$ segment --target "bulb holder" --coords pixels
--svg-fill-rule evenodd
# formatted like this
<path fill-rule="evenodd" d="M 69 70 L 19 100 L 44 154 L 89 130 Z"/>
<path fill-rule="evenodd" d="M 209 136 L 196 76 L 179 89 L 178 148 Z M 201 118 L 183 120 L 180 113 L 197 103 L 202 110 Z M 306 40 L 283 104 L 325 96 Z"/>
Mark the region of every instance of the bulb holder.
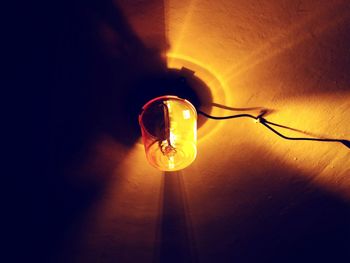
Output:
<path fill-rule="evenodd" d="M 172 95 L 168 95 L 155 98 L 146 103 L 143 107 L 138 119 L 141 128 L 142 138 L 145 149 L 146 156 L 149 163 L 156 168 L 162 171 L 177 171 L 183 169 L 191 164 L 195 160 L 197 152 L 197 113 L 195 107 L 187 100 Z"/>

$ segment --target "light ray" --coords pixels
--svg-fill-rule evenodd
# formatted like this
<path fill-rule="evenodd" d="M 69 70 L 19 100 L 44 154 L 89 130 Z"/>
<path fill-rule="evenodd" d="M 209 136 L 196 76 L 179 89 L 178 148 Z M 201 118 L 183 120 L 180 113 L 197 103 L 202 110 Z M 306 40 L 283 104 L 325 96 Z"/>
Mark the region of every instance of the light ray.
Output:
<path fill-rule="evenodd" d="M 171 48 L 172 52 L 177 53 L 180 48 L 182 44 L 185 34 L 186 31 L 191 23 L 195 9 L 196 6 L 198 2 L 198 0 L 190 0 L 189 4 L 187 4 L 187 8 L 186 13 L 184 16 L 183 21 L 181 21 L 181 25 L 180 29 L 179 29 L 176 37 L 174 37 L 174 43 L 170 43 L 172 44 Z M 166 4 L 168 10 L 170 9 L 171 1 L 172 0 L 168 0 Z M 167 19 L 169 19 L 169 15 L 168 14 Z"/>
<path fill-rule="evenodd" d="M 236 64 L 231 67 L 225 72 L 222 75 L 226 82 L 232 79 L 267 60 L 277 56 L 282 53 L 308 40 L 312 39 L 315 35 L 319 35 L 335 27 L 349 17 L 349 8 L 346 8 L 347 4 L 334 7 L 330 11 L 330 7 L 325 8 L 311 16 L 307 17 L 301 22 L 296 24 L 287 32 L 283 32 L 266 43 Z M 313 34 L 305 34 L 297 36 L 300 31 L 303 31 L 308 24 L 314 24 Z M 320 20 L 330 22 L 323 24 L 319 24 Z"/>

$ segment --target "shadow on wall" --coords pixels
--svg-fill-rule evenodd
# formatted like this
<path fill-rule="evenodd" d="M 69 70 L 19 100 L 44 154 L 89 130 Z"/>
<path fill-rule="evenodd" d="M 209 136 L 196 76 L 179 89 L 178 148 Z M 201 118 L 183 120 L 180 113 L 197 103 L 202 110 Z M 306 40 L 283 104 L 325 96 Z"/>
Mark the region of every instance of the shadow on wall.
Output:
<path fill-rule="evenodd" d="M 199 213 L 202 221 L 207 222 L 195 226 L 196 239 L 200 262 L 348 262 L 350 258 L 350 252 L 348 248 L 350 244 L 350 205 L 340 198 L 318 187 L 312 183 L 311 175 L 289 166 L 279 158 L 262 149 L 258 149 L 256 145 L 246 147 L 250 155 L 246 157 L 235 157 L 234 162 L 228 163 L 224 169 L 229 172 L 218 171 L 221 177 L 226 177 L 216 184 L 215 179 L 203 179 L 202 185 L 197 184 L 196 193 L 191 195 L 202 197 L 196 198 L 198 202 L 205 205 L 200 206 L 202 210 L 198 210 L 194 202 L 192 213 Z M 212 185 L 214 189 L 212 193 L 208 185 Z M 220 195 L 217 195 L 218 191 L 215 187 L 220 188 Z M 201 190 L 198 186 L 205 187 Z"/>
<path fill-rule="evenodd" d="M 140 79 L 149 79 L 166 73 L 165 62 L 161 55 L 166 51 L 161 49 L 168 45 L 164 42 L 164 21 L 158 21 L 159 48 L 155 46 L 149 47 L 137 36 L 126 20 L 122 11 L 114 2 L 109 0 L 95 1 L 63 1 L 51 15 L 56 18 L 55 24 L 56 28 L 53 45 L 49 47 L 49 52 L 56 57 L 50 66 L 50 98 L 44 98 L 50 101 L 50 109 L 49 122 L 50 138 L 39 137 L 36 141 L 49 141 L 49 145 L 34 150 L 38 162 L 34 175 L 24 179 L 25 191 L 30 197 L 27 207 L 29 216 L 27 231 L 31 232 L 25 236 L 33 238 L 27 242 L 27 259 L 31 255 L 35 256 L 37 262 L 49 262 L 48 258 L 56 249 L 64 237 L 84 213 L 87 208 L 99 197 L 117 165 L 138 138 L 139 132 L 135 108 L 141 106 L 133 104 L 132 97 L 138 91 Z M 105 165 L 95 179 L 90 170 L 81 171 L 80 166 L 90 160 L 95 145 L 101 136 L 112 138 L 118 152 L 115 162 Z M 153 87 L 144 81 L 141 89 L 148 90 Z M 163 6 L 163 1 L 155 0 L 159 5 Z M 39 122 L 47 121 L 44 117 Z"/>
<path fill-rule="evenodd" d="M 206 86 L 187 71 L 167 70 L 164 56 L 167 47 L 164 20 L 164 5 L 163 0 L 141 1 L 136 6 L 134 2 L 105 0 L 99 1 L 94 0 L 86 1 L 76 0 L 71 2 L 63 1 L 51 15 L 56 19 L 53 45 L 49 47 L 50 55 L 54 54 L 54 61 L 49 65 L 50 77 L 50 98 L 44 98 L 49 101 L 50 112 L 39 120 L 41 126 L 49 118 L 49 138 L 44 138 L 43 133 L 36 134 L 33 144 L 37 166 L 33 176 L 24 178 L 25 191 L 31 197 L 27 212 L 30 216 L 30 233 L 26 236 L 35 236 L 35 242 L 29 242 L 28 254 L 41 255 L 42 261 L 47 262 L 47 257 L 53 253 L 64 237 L 92 203 L 99 198 L 118 165 L 140 136 L 140 131 L 137 118 L 141 107 L 149 100 L 157 96 L 169 94 L 179 95 L 199 105 L 202 98 L 192 89 L 192 85 L 199 85 L 206 89 L 201 95 L 210 100 L 211 96 Z M 108 160 L 96 160 L 96 147 L 105 143 L 115 146 L 113 152 L 103 152 Z M 152 17 L 145 25 L 134 23 L 133 17 L 135 13 L 143 14 L 148 9 L 152 10 Z M 148 37 L 136 35 L 134 25 L 139 33 L 152 31 L 151 42 Z M 43 146 L 37 148 L 39 140 Z M 37 99 L 38 106 L 43 103 Z M 38 111 L 43 112 L 42 107 Z"/>

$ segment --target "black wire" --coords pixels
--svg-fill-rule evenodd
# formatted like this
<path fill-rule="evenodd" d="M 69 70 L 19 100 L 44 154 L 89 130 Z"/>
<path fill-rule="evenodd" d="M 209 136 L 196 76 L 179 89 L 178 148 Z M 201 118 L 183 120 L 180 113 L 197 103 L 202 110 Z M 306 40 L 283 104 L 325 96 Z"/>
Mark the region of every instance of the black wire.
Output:
<path fill-rule="evenodd" d="M 218 117 L 209 115 L 203 112 L 198 110 L 197 112 L 202 115 L 208 118 L 218 120 L 230 119 L 237 118 L 246 117 L 251 118 L 256 120 L 256 117 L 252 115 L 248 114 L 242 114 L 227 116 Z"/>
<path fill-rule="evenodd" d="M 280 137 L 287 140 L 301 140 L 310 141 L 331 142 L 337 142 L 341 143 L 347 147 L 350 148 L 350 141 L 342 139 L 319 138 L 295 137 L 289 137 L 282 134 L 270 126 L 269 124 L 284 128 L 287 127 L 282 125 L 267 121 L 267 120 L 262 117 L 262 115 L 255 116 L 248 114 L 242 114 L 218 117 L 216 116 L 212 116 L 206 113 L 199 110 L 197 112 L 202 115 L 210 119 L 219 120 L 231 119 L 236 118 L 240 118 L 244 117 L 253 119 L 257 121 L 273 132 Z"/>

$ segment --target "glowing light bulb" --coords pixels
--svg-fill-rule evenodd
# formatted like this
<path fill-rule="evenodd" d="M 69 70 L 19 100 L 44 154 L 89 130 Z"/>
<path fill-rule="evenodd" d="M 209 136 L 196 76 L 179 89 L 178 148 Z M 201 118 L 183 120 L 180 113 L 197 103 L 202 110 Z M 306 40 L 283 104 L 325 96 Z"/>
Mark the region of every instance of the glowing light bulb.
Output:
<path fill-rule="evenodd" d="M 186 167 L 192 163 L 196 157 L 197 149 L 197 113 L 193 105 L 188 101 L 175 96 L 162 96 L 154 99 L 145 104 L 139 117 L 139 122 L 141 129 L 143 142 L 145 149 L 147 159 L 151 165 L 162 171 L 174 171 L 182 169 Z"/>

